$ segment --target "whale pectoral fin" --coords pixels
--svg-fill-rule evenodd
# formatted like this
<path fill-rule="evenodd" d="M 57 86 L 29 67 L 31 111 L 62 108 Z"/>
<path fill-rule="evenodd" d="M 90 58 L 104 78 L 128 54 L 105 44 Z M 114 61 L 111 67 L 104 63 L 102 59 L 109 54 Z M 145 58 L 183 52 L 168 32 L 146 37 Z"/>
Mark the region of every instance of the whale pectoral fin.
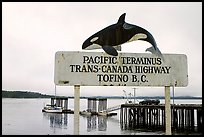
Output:
<path fill-rule="evenodd" d="M 118 54 L 117 50 L 111 46 L 105 45 L 107 46 L 102 46 L 102 48 L 106 53 L 110 55 L 117 56 Z"/>

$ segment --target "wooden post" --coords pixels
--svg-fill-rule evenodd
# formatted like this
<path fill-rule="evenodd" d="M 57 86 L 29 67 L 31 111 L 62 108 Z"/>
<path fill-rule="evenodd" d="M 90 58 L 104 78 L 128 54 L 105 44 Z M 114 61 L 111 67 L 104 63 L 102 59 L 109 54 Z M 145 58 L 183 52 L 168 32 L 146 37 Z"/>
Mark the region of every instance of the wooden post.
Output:
<path fill-rule="evenodd" d="M 74 135 L 79 135 L 79 123 L 80 123 L 79 119 L 79 115 L 80 101 L 80 85 L 74 85 Z"/>
<path fill-rule="evenodd" d="M 166 135 L 171 135 L 171 115 L 170 100 L 170 86 L 165 86 L 165 123 Z"/>

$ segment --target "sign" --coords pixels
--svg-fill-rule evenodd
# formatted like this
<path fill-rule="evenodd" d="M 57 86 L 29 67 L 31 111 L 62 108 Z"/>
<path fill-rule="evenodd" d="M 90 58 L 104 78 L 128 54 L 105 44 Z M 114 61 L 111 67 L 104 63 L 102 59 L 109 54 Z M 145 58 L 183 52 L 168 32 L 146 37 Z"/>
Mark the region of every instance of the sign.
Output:
<path fill-rule="evenodd" d="M 183 54 L 163 54 L 164 60 L 156 55 L 149 53 L 119 53 L 118 56 L 113 56 L 109 55 L 104 52 L 90 52 L 68 51 L 58 51 L 55 55 L 55 68 L 54 81 L 56 85 L 65 86 L 81 85 L 82 86 L 167 86 L 184 87 L 188 85 L 188 75 L 187 56 Z"/>

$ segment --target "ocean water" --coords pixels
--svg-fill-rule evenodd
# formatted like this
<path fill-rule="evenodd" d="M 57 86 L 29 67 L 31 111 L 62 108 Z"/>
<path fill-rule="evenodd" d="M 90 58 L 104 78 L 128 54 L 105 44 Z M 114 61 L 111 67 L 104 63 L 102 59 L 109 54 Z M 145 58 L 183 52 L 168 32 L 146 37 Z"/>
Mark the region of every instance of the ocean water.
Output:
<path fill-rule="evenodd" d="M 2 98 L 2 135 L 74 135 L 74 114 L 58 114 L 46 113 L 42 112 L 42 109 L 45 104 L 50 104 L 50 99 L 20 99 L 6 98 Z M 166 133 L 162 131 L 153 132 L 149 132 L 133 130 L 121 130 L 120 125 L 119 119 L 120 115 L 119 110 L 115 111 L 118 115 L 108 117 L 100 116 L 80 116 L 80 123 L 79 134 L 82 135 L 162 135 Z M 115 106 L 121 104 L 125 103 L 126 99 L 107 99 L 107 107 Z M 202 104 L 202 100 L 183 100 L 185 99 L 179 100 L 177 99 L 173 101 L 176 104 Z M 80 99 L 80 110 L 87 110 L 87 99 Z M 74 106 L 74 99 L 69 99 L 68 103 L 68 107 L 73 110 Z M 159 100 L 163 103 L 164 103 L 164 100 Z M 141 101 L 140 99 L 135 101 Z"/>

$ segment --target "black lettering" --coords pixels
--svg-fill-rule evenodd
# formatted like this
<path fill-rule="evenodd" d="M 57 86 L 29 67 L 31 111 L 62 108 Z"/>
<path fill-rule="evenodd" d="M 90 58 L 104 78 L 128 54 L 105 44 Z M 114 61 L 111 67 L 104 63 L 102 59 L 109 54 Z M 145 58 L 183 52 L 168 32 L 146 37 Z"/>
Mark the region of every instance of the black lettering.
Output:
<path fill-rule="evenodd" d="M 135 66 L 135 73 L 141 73 L 141 66 Z"/>
<path fill-rule="evenodd" d="M 127 82 L 128 80 L 128 75 L 124 75 L 114 74 L 108 74 L 110 75 L 106 74 L 102 75 L 104 74 L 97 74 L 99 82 L 103 81 L 106 82 Z"/>
<path fill-rule="evenodd" d="M 154 73 L 160 73 L 160 68 L 158 67 L 154 67 Z"/>
<path fill-rule="evenodd" d="M 81 66 L 80 65 L 76 65 L 76 71 L 74 72 L 82 72 L 80 70 Z"/>
<path fill-rule="evenodd" d="M 122 64 L 126 64 L 125 59 L 125 57 L 121 57 L 122 59 Z"/>
<path fill-rule="evenodd" d="M 131 58 L 129 57 L 127 57 L 127 64 L 131 64 Z"/>
<path fill-rule="evenodd" d="M 136 58 L 134 57 L 130 58 L 132 59 L 132 64 L 136 64 Z"/>
<path fill-rule="evenodd" d="M 109 80 L 108 74 L 107 76 L 106 73 L 103 77 L 103 81 L 106 82 L 110 81 Z"/>
<path fill-rule="evenodd" d="M 153 73 L 153 67 L 151 66 L 149 66 L 149 73 Z"/>
<path fill-rule="evenodd" d="M 108 60 L 108 57 L 104 57 L 104 64 L 107 64 Z"/>
<path fill-rule="evenodd" d="M 94 62 L 97 64 L 101 63 L 100 62 L 100 58 L 101 57 L 97 56 L 94 58 Z"/>
<path fill-rule="evenodd" d="M 112 59 L 112 64 L 116 64 L 117 63 L 117 59 L 118 58 L 114 57 Z"/>
<path fill-rule="evenodd" d="M 128 81 L 128 75 L 123 75 L 123 81 L 126 82 Z"/>
<path fill-rule="evenodd" d="M 146 77 L 146 75 L 141 75 L 141 82 L 147 82 Z"/>
<path fill-rule="evenodd" d="M 71 72 L 75 71 L 74 70 L 74 66 L 76 65 L 70 65 L 71 69 Z"/>
<path fill-rule="evenodd" d="M 83 64 L 81 72 L 87 72 L 86 66 L 84 65 Z"/>
<path fill-rule="evenodd" d="M 144 66 L 143 68 L 143 72 L 146 73 L 148 73 L 148 66 Z"/>
<path fill-rule="evenodd" d="M 132 75 L 132 82 L 137 82 L 137 75 Z"/>
<path fill-rule="evenodd" d="M 107 72 L 106 69 L 107 66 L 103 65 L 102 68 L 102 72 L 105 73 Z"/>
<path fill-rule="evenodd" d="M 157 65 L 161 65 L 162 63 L 161 58 L 157 58 Z"/>
<path fill-rule="evenodd" d="M 102 74 L 97 74 L 98 78 L 98 81 L 101 82 L 101 78 Z"/>
<path fill-rule="evenodd" d="M 93 72 L 97 73 L 99 70 L 98 65 L 94 65 L 94 69 Z"/>
<path fill-rule="evenodd" d="M 83 56 L 83 63 L 86 63 L 89 59 L 89 57 L 87 56 Z"/>

